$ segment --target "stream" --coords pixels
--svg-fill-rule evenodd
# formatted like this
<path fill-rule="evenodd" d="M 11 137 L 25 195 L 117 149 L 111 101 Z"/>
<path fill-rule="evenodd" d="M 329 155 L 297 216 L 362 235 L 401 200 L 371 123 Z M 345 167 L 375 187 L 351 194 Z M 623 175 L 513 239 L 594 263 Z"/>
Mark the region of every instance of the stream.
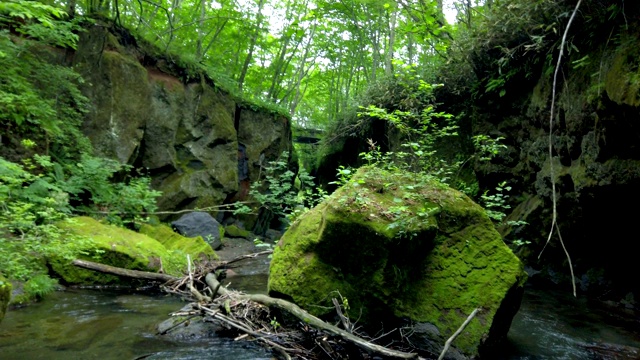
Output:
<path fill-rule="evenodd" d="M 265 360 L 274 358 L 270 352 L 249 341 L 237 341 L 224 337 L 207 337 L 179 339 L 156 335 L 156 326 L 185 305 L 179 298 L 159 293 L 120 291 L 109 289 L 69 289 L 48 295 L 45 300 L 23 308 L 8 311 L 0 326 L 0 360 L 23 359 L 101 359 L 228 359 Z M 574 299 L 569 290 L 550 292 L 527 287 L 519 313 L 514 318 L 503 353 L 499 360 L 559 360 L 640 359 L 640 316 L 628 310 L 608 308 L 582 298 Z M 268 261 L 265 257 L 245 260 L 224 283 L 231 288 L 249 293 L 266 293 Z M 228 249 L 230 258 L 248 250 L 239 245 Z"/>
<path fill-rule="evenodd" d="M 143 356 L 147 359 L 273 359 L 271 353 L 249 342 L 217 337 L 185 342 L 178 342 L 155 335 L 155 326 L 167 318 L 168 314 L 185 305 L 175 296 L 108 290 L 69 289 L 51 295 L 45 300 L 25 308 L 9 311 L 0 326 L 0 359 L 135 359 Z M 570 297 L 528 289 L 520 311 L 513 321 L 503 359 L 513 360 L 556 359 L 640 359 L 640 319 L 631 317 L 612 316 L 604 309 L 595 307 L 585 300 L 574 300 Z M 266 278 L 260 275 L 242 277 L 247 284 L 252 283 L 254 291 L 256 284 L 266 285 Z"/>

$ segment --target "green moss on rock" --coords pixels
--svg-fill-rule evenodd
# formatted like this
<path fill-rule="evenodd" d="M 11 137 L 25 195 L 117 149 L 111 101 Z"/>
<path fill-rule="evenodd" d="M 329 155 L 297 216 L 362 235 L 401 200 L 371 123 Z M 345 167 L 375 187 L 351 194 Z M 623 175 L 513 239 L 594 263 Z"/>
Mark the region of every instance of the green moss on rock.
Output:
<path fill-rule="evenodd" d="M 178 251 L 170 251 L 158 241 L 145 235 L 129 230 L 110 225 L 103 224 L 94 219 L 87 217 L 76 217 L 63 222 L 57 225 L 62 229 L 67 231 L 67 236 L 73 236 L 77 238 L 75 251 L 80 259 L 95 261 L 105 264 L 128 269 L 147 271 L 157 271 L 162 267 L 165 273 L 179 275 L 185 263 L 184 254 Z M 61 256 L 49 258 L 49 262 L 52 268 L 66 283 L 75 284 L 111 284 L 121 282 L 121 279 L 115 276 L 98 272 L 82 269 L 71 264 L 69 259 Z"/>
<path fill-rule="evenodd" d="M 11 298 L 11 294 L 12 288 L 11 283 L 7 279 L 0 275 L 0 322 L 1 322 L 5 314 L 9 303 Z"/>
<path fill-rule="evenodd" d="M 640 60 L 638 60 L 640 56 L 640 51 L 637 46 L 637 40 L 632 39 L 624 39 L 621 45 L 617 48 L 605 77 L 605 89 L 609 98 L 613 101 L 619 104 L 624 104 L 636 107 L 640 106 Z"/>
<path fill-rule="evenodd" d="M 251 237 L 251 233 L 248 230 L 242 229 L 235 225 L 230 225 L 224 228 L 227 237 L 236 237 L 243 238 L 247 239 Z"/>
<path fill-rule="evenodd" d="M 213 258 L 217 259 L 218 257 L 214 250 L 200 236 L 193 238 L 187 238 L 175 232 L 169 227 L 165 225 L 155 225 L 143 224 L 140 229 L 139 232 L 152 238 L 158 241 L 162 244 L 169 250 L 176 250 L 188 254 L 194 259 L 203 257 L 208 258 Z"/>
<path fill-rule="evenodd" d="M 376 325 L 385 320 L 408 318 L 415 322 L 434 324 L 443 338 L 432 339 L 442 344 L 476 307 L 483 309 L 453 344 L 469 357 L 477 354 L 507 293 L 514 288 L 521 288 L 526 278 L 522 264 L 505 244 L 482 208 L 463 194 L 436 182 L 420 181 L 412 174 L 391 173 L 366 166 L 360 169 L 349 184 L 339 189 L 321 204 L 296 221 L 284 235 L 274 252 L 270 270 L 269 292 L 291 298 L 302 307 L 319 316 L 332 312 L 331 300 L 338 292 L 350 302 L 352 314 L 361 314 L 360 322 Z M 394 315 L 385 319 L 385 313 Z"/>

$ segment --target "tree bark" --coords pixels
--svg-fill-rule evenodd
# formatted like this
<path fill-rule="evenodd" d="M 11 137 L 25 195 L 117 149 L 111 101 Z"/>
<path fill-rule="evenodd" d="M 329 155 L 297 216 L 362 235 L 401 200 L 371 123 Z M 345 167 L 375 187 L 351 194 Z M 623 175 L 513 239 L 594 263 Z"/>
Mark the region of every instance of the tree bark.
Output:
<path fill-rule="evenodd" d="M 260 33 L 260 29 L 262 25 L 262 19 L 263 17 L 262 12 L 265 0 L 260 0 L 258 6 L 258 10 L 256 27 L 253 35 L 251 41 L 248 53 L 245 59 L 240 75 L 238 79 L 238 88 L 241 92 L 243 89 L 244 82 L 248 69 L 249 65 L 250 65 L 257 40 Z"/>

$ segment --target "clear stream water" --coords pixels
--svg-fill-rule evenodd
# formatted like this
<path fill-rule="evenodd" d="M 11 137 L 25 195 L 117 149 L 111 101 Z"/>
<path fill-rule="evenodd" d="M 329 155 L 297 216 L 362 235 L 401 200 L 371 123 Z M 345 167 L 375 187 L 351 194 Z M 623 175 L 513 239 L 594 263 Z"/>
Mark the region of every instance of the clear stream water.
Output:
<path fill-rule="evenodd" d="M 72 289 L 51 295 L 44 301 L 25 308 L 9 311 L 0 326 L 0 359 L 101 359 L 134 359 L 146 356 L 145 359 L 273 359 L 272 354 L 252 343 L 221 338 L 181 343 L 155 335 L 155 326 L 184 305 L 177 297 L 104 290 L 88 290 Z M 509 344 L 505 347 L 502 359 L 512 360 L 575 359 L 640 359 L 640 353 L 636 352 L 640 345 L 640 319 L 633 316 L 613 315 L 605 309 L 595 307 L 587 301 L 545 292 L 527 290 L 520 312 L 515 318 L 509 336 Z M 234 280 L 243 291 L 263 291 L 266 281 L 265 275 L 253 275 Z M 604 355 L 591 351 L 594 347 L 601 348 L 614 349 Z"/>

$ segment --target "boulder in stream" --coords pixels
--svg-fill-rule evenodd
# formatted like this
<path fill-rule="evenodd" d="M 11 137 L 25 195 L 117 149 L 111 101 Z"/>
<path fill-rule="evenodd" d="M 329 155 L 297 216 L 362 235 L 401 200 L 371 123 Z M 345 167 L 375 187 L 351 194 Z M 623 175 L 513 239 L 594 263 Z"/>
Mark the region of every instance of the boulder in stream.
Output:
<path fill-rule="evenodd" d="M 192 212 L 182 216 L 180 219 L 173 222 L 171 224 L 175 231 L 186 237 L 194 237 L 201 236 L 206 242 L 210 244 L 213 249 L 217 249 L 221 247 L 224 234 L 224 229 L 220 223 L 207 213 L 203 212 Z"/>
<path fill-rule="evenodd" d="M 446 341 L 476 308 L 481 309 L 454 343 L 447 358 L 470 358 L 489 351 L 506 336 L 512 319 L 519 307 L 526 275 L 520 261 L 505 244 L 484 210 L 465 195 L 435 181 L 419 181 L 414 174 L 390 172 L 372 167 L 364 167 L 357 172 L 349 183 L 339 189 L 322 203 L 298 219 L 283 236 L 275 249 L 270 267 L 269 289 L 270 295 L 288 298 L 317 316 L 333 316 L 332 298 L 345 298 L 350 306 L 347 311 L 353 321 L 377 331 L 383 323 L 385 331 L 410 324 L 414 331 L 409 340 L 422 352 L 438 355 Z"/>

